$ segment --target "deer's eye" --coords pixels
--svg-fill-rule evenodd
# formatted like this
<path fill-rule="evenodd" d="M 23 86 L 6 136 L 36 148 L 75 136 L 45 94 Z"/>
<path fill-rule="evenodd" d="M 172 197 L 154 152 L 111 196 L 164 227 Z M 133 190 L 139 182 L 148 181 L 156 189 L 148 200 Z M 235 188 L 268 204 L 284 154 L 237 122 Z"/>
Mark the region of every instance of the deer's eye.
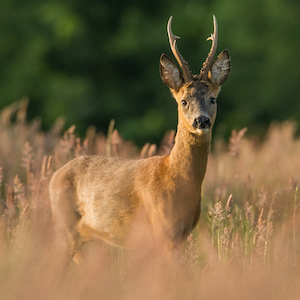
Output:
<path fill-rule="evenodd" d="M 181 103 L 183 107 L 186 107 L 188 103 L 187 102 L 186 100 L 181 100 Z"/>
<path fill-rule="evenodd" d="M 210 100 L 211 104 L 214 104 L 212 105 L 216 104 L 216 99 L 212 97 Z"/>

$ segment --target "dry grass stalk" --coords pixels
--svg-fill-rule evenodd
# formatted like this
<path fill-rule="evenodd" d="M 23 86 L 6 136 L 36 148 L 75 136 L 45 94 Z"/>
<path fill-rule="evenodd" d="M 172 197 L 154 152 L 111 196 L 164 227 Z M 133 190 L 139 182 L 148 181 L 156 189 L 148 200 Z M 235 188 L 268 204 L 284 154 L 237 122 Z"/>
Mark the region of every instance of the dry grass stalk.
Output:
<path fill-rule="evenodd" d="M 59 252 L 52 243 L 52 226 L 48 200 L 48 182 L 51 175 L 61 164 L 82 153 L 105 154 L 107 138 L 91 129 L 83 142 L 76 137 L 73 126 L 61 137 L 61 122 L 48 132 L 42 132 L 36 121 L 26 122 L 25 102 L 15 104 L 0 112 L 0 260 L 0 299 L 144 299 L 228 299 L 232 298 L 275 299 L 298 299 L 300 295 L 299 285 L 300 263 L 299 165 L 300 141 L 294 137 L 295 123 L 273 124 L 267 138 L 258 146 L 245 137 L 239 145 L 238 155 L 232 156 L 227 151 L 211 152 L 205 184 L 205 196 L 202 207 L 203 213 L 199 228 L 190 236 L 184 254 L 185 258 L 168 264 L 160 255 L 160 250 L 147 251 L 145 246 L 136 252 L 121 252 L 101 244 L 94 244 L 85 250 L 89 261 L 81 267 L 63 265 Z M 112 154 L 138 158 L 138 149 L 115 133 L 114 141 L 115 149 L 111 148 Z M 172 147 L 172 134 L 167 134 L 167 146 L 159 148 L 158 153 Z"/>

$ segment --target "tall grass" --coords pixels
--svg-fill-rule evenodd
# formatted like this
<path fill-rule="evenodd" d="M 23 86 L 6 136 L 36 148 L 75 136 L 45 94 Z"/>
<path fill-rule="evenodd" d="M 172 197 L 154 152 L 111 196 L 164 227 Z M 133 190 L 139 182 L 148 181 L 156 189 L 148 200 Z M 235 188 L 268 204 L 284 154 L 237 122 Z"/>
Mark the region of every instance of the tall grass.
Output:
<path fill-rule="evenodd" d="M 42 132 L 39 119 L 28 122 L 26 118 L 27 99 L 24 99 L 0 111 L 0 118 L 0 299 L 235 299 L 300 299 L 300 193 L 299 189 L 300 175 L 300 140 L 295 138 L 296 124 L 291 122 L 270 125 L 268 134 L 263 142 L 245 136 L 246 129 L 233 133 L 229 141 L 215 141 L 210 156 L 203 191 L 202 212 L 199 224 L 188 238 L 182 256 L 172 263 L 164 259 L 159 250 L 144 246 L 137 251 L 120 250 L 98 242 L 91 243 L 84 248 L 87 261 L 79 267 L 70 264 L 66 268 L 56 250 L 52 236 L 52 225 L 48 194 L 48 183 L 54 171 L 74 157 L 87 154 L 117 156 L 135 158 L 166 154 L 171 150 L 174 140 L 174 131 L 167 133 L 159 148 L 148 144 L 139 152 L 133 143 L 123 140 L 111 122 L 108 137 L 95 131 L 93 127 L 87 130 L 86 138 L 82 140 L 76 137 L 74 125 L 63 133 L 63 121 L 59 119 L 50 131 Z"/>

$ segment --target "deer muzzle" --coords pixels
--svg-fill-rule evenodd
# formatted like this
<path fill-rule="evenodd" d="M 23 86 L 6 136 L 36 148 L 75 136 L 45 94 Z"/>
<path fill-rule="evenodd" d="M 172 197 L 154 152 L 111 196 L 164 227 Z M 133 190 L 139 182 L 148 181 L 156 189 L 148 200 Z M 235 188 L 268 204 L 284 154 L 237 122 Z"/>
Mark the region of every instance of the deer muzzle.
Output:
<path fill-rule="evenodd" d="M 204 116 L 201 116 L 199 117 L 194 120 L 193 127 L 196 129 L 201 129 L 199 130 L 205 129 L 209 129 L 211 126 L 212 125 L 210 120 L 209 118 Z"/>

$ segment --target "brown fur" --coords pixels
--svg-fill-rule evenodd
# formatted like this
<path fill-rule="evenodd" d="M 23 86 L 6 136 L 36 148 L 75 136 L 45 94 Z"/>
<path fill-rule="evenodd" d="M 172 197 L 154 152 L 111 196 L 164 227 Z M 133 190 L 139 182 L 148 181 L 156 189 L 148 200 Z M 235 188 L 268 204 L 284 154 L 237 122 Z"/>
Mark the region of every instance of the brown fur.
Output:
<path fill-rule="evenodd" d="M 213 76 L 208 75 L 204 82 L 199 76 L 194 76 L 187 82 L 182 76 L 176 65 L 166 55 L 162 55 L 160 62 L 160 71 L 163 82 L 167 84 L 178 104 L 178 125 L 174 148 L 168 156 L 161 157 L 157 156 L 145 159 L 131 160 L 93 156 L 83 156 L 72 160 L 56 172 L 53 176 L 50 183 L 50 196 L 52 211 L 60 233 L 59 240 L 73 256 L 78 251 L 83 243 L 95 238 L 99 238 L 111 244 L 119 246 L 134 246 L 138 238 L 149 232 L 154 241 L 162 242 L 169 248 L 178 247 L 185 239 L 196 225 L 199 219 L 201 207 L 201 186 L 205 174 L 211 139 L 211 132 L 216 116 L 216 104 L 211 103 L 211 98 L 217 98 L 221 84 L 225 81 L 228 75 L 230 66 L 228 51 L 224 52 L 219 56 L 213 66 Z M 210 121 L 210 127 L 203 129 L 194 125 L 196 119 L 203 116 L 207 117 Z M 188 103 L 188 107 L 182 105 L 182 99 Z"/>

